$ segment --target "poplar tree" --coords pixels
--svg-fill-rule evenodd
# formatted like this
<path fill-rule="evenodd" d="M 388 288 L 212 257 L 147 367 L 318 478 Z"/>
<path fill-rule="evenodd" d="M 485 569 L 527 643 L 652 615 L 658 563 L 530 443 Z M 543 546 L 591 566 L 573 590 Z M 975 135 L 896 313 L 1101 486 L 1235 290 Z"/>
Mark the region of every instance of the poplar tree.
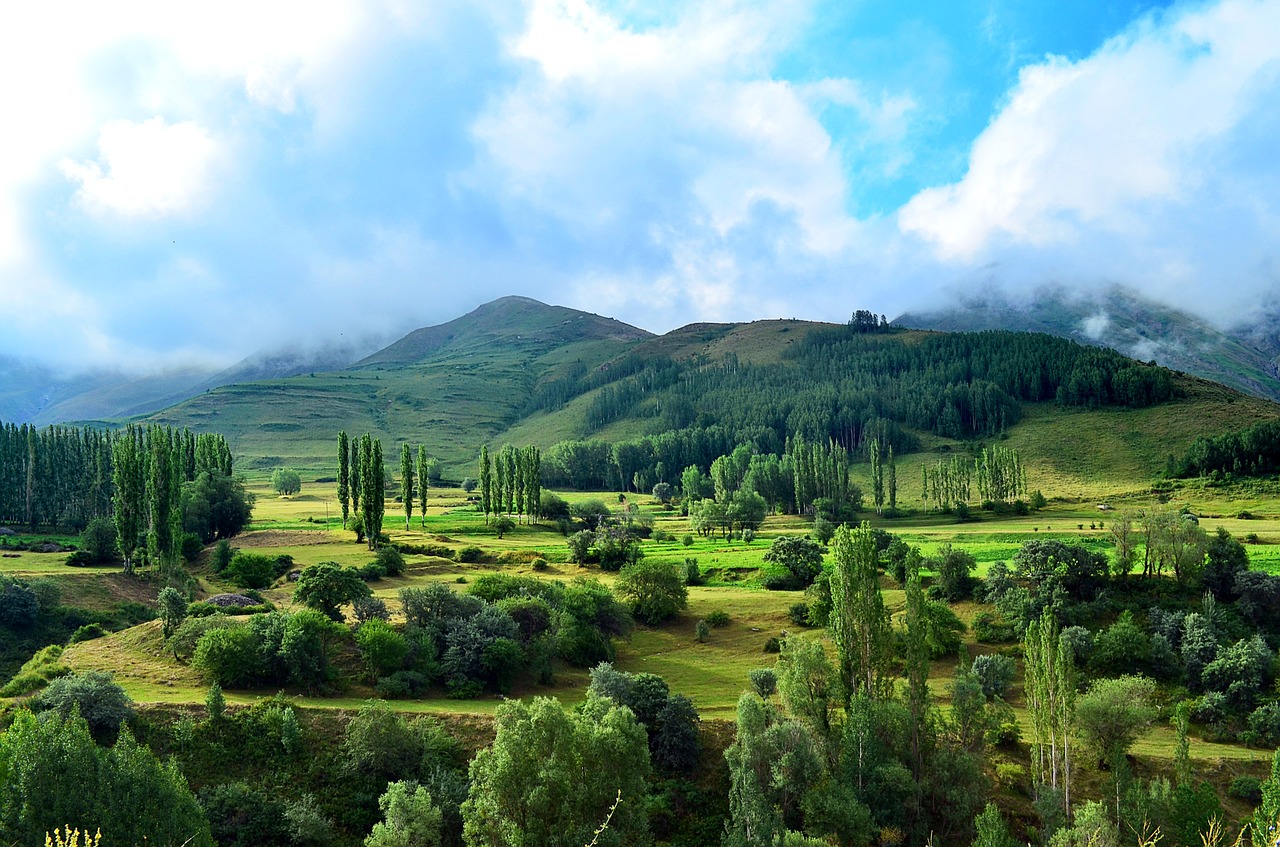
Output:
<path fill-rule="evenodd" d="M 349 444 L 350 484 L 350 491 L 352 503 L 352 511 L 363 516 L 362 506 L 364 479 L 361 468 L 361 462 L 362 440 L 352 439 Z"/>
<path fill-rule="evenodd" d="M 416 494 L 414 477 L 415 471 L 413 458 L 409 444 L 407 442 L 402 444 L 400 461 L 401 469 L 401 494 L 406 520 L 406 530 L 409 529 Z"/>
<path fill-rule="evenodd" d="M 343 530 L 346 530 L 350 507 L 350 467 L 348 455 L 348 437 L 346 431 L 338 431 L 338 463 L 337 488 L 338 498 L 341 506 Z"/>
<path fill-rule="evenodd" d="M 525 473 L 524 477 L 526 489 L 525 496 L 526 507 L 531 519 L 538 514 L 540 508 L 541 490 L 540 476 L 541 470 L 541 454 L 539 448 L 531 445 L 524 450 Z"/>
<path fill-rule="evenodd" d="M 890 689 L 888 670 L 892 650 L 889 618 L 879 587 L 877 565 L 878 560 L 873 532 L 869 523 L 864 521 L 856 531 L 843 526 L 837 529 L 831 543 L 833 567 L 830 579 L 832 606 L 829 621 L 829 631 L 837 649 L 846 707 L 858 696 L 884 697 Z"/>
<path fill-rule="evenodd" d="M 427 508 L 429 484 L 428 461 L 425 445 L 420 444 L 417 453 L 418 494 L 420 507 L 420 516 L 422 527 L 425 528 L 425 521 Z"/>
<path fill-rule="evenodd" d="M 482 444 L 479 462 L 479 469 L 481 497 L 481 507 L 487 524 L 492 505 L 493 484 L 492 475 L 492 468 L 487 446 Z"/>
<path fill-rule="evenodd" d="M 897 491 L 897 484 L 896 465 L 893 448 L 891 445 L 888 452 L 888 498 L 890 513 L 896 513 Z"/>
<path fill-rule="evenodd" d="M 381 532 L 384 517 L 385 503 L 385 497 L 384 486 L 385 474 L 382 448 L 380 439 L 373 439 L 372 446 L 372 467 L 370 475 L 370 491 L 368 495 L 372 501 L 372 518 L 370 538 L 371 542 L 371 549 L 377 550 L 378 536 Z"/>
<path fill-rule="evenodd" d="M 135 430 L 131 427 L 123 436 L 116 439 L 112 446 L 113 464 L 113 519 L 117 532 L 117 543 L 124 561 L 124 573 L 129 574 L 133 572 L 134 556 L 142 529 L 145 498 L 145 483 L 141 458 Z"/>
<path fill-rule="evenodd" d="M 884 501 L 884 476 L 879 439 L 872 439 L 869 447 L 873 492 L 873 501 L 877 514 L 882 514 Z"/>
<path fill-rule="evenodd" d="M 924 776 L 925 749 L 929 733 L 928 718 L 929 700 L 928 679 L 930 652 L 928 641 L 927 601 L 925 597 L 917 567 L 912 569 L 907 581 L 904 643 L 905 649 L 904 662 L 907 681 L 907 705 L 911 720 L 910 741 L 913 777 L 919 782 Z"/>
<path fill-rule="evenodd" d="M 493 510 L 495 515 L 502 515 L 505 511 L 507 480 L 507 469 L 504 455 L 501 449 L 494 458 L 494 473 Z"/>
<path fill-rule="evenodd" d="M 1025 685 L 1033 732 L 1033 747 L 1032 754 L 1033 782 L 1038 788 L 1047 784 L 1052 789 L 1062 791 L 1065 810 L 1070 811 L 1071 752 L 1070 734 L 1075 708 L 1075 684 L 1072 658 L 1060 638 L 1057 622 L 1047 611 L 1041 618 L 1030 622 L 1024 642 Z"/>

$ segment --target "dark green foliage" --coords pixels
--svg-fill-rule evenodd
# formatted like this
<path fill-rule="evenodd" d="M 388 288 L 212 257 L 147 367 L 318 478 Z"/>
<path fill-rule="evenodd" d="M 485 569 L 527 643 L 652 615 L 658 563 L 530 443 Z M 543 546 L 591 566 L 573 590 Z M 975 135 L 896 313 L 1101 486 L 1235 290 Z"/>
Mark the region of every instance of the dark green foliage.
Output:
<path fill-rule="evenodd" d="M 1271 680 L 1271 666 L 1273 655 L 1260 636 L 1256 635 L 1249 639 L 1243 639 L 1221 650 L 1215 659 L 1206 666 L 1202 675 L 1202 683 L 1205 689 L 1224 694 L 1229 707 L 1236 710 L 1247 711 L 1252 709 L 1259 695 Z"/>
<path fill-rule="evenodd" d="M 375 562 L 387 576 L 401 576 L 405 569 L 405 561 L 402 553 L 394 545 L 384 545 L 376 553 Z"/>
<path fill-rule="evenodd" d="M 1106 555 L 1092 552 L 1082 546 L 1054 540 L 1035 540 L 1025 542 L 1013 558 L 1014 569 L 1019 577 L 1028 580 L 1037 594 L 1047 596 L 1060 587 L 1071 598 L 1080 601 L 1093 600 L 1105 584 L 1108 571 Z"/>
<path fill-rule="evenodd" d="M 111 834 L 113 844 L 187 844 L 191 847 L 212 847 L 208 824 L 176 765 L 163 766 L 147 748 L 137 743 L 126 729 L 110 749 L 96 746 L 82 717 L 71 716 L 40 720 L 22 711 L 0 741 L 0 811 L 0 840 L 24 847 L 43 847 L 46 833 L 69 826 L 92 832 L 99 828 Z"/>
<path fill-rule="evenodd" d="M 551 598 L 557 606 L 563 592 L 563 587 L 560 583 L 552 582 L 531 577 L 509 574 L 497 573 L 481 575 L 471 585 L 467 593 L 492 603 L 515 597 L 542 597 Z"/>
<path fill-rule="evenodd" d="M 80 551 L 86 554 L 90 563 L 96 564 L 114 561 L 117 554 L 117 537 L 115 525 L 106 517 L 95 517 L 88 522 L 80 537 Z"/>
<path fill-rule="evenodd" d="M 768 699 L 777 689 L 777 674 L 772 668 L 760 668 L 751 670 L 748 674 L 753 690 L 763 699 Z"/>
<path fill-rule="evenodd" d="M 1280 746 L 1280 702 L 1274 701 L 1269 701 L 1264 703 L 1252 712 L 1248 718 L 1248 743 L 1267 748 L 1275 748 Z"/>
<path fill-rule="evenodd" d="M 57 712 L 65 718 L 77 710 L 95 737 L 102 740 L 113 740 L 124 722 L 133 714 L 132 702 L 121 686 L 115 682 L 111 675 L 100 671 L 89 671 L 55 678 L 34 700 L 35 709 L 42 711 L 51 710 Z"/>
<path fill-rule="evenodd" d="M 212 835 L 221 847 L 291 847 L 290 828 L 285 816 L 285 805 L 273 795 L 253 787 L 245 782 L 234 782 L 207 788 L 200 792 L 199 800 L 208 817 Z"/>
<path fill-rule="evenodd" d="M 1223 527 L 1219 527 L 1216 533 L 1207 544 L 1205 564 L 1201 576 L 1203 586 L 1222 602 L 1229 602 L 1236 597 L 1235 582 L 1238 575 L 1249 569 L 1248 555 L 1242 544 L 1233 538 Z"/>
<path fill-rule="evenodd" d="M 611 702 L 591 697 L 577 714 L 566 713 L 556 700 L 506 701 L 497 708 L 495 743 L 477 754 L 470 767 L 471 788 L 462 809 L 467 843 L 476 847 L 501 847 L 512 843 L 509 833 L 519 832 L 519 843 L 530 847 L 589 844 L 594 839 L 597 847 L 643 847 L 650 842 L 645 804 L 649 757 L 643 728 L 638 725 L 629 710 L 614 706 Z M 595 835 L 613 807 L 608 827 Z M 593 779 L 579 779 L 581 773 L 592 773 Z"/>
<path fill-rule="evenodd" d="M 1116 622 L 1096 636 L 1088 667 L 1095 673 L 1110 676 L 1148 669 L 1152 652 L 1150 637 L 1135 623 L 1132 612 L 1125 610 Z"/>
<path fill-rule="evenodd" d="M 1258 423 L 1245 429 L 1215 437 L 1202 437 L 1195 440 L 1176 468 L 1176 474 L 1183 477 L 1207 475 L 1211 473 L 1263 476 L 1280 472 L 1280 421 L 1271 420 Z"/>
<path fill-rule="evenodd" d="M 998 654 L 983 654 L 974 659 L 970 671 L 980 684 L 984 695 L 989 699 L 996 697 L 1004 697 L 1016 674 L 1016 663 L 1013 658 Z"/>
<path fill-rule="evenodd" d="M 233 558 L 235 551 L 231 547 L 229 541 L 224 538 L 218 541 L 214 548 L 213 554 L 211 558 L 211 566 L 214 572 L 220 574 L 228 567 Z"/>
<path fill-rule="evenodd" d="M 221 575 L 239 588 L 259 589 L 269 587 L 277 576 L 275 559 L 268 556 L 237 551 Z"/>
<path fill-rule="evenodd" d="M 809 586 L 822 570 L 823 549 L 820 545 L 803 536 L 778 536 L 772 543 L 769 550 L 764 554 L 764 561 L 786 568 L 795 578 L 801 588 Z"/>
<path fill-rule="evenodd" d="M 12 630 L 27 630 L 35 625 L 40 613 L 39 603 L 35 591 L 23 580 L 0 574 L 0 626 Z"/>
<path fill-rule="evenodd" d="M 374 678 L 389 675 L 401 669 L 409 653 L 408 645 L 403 636 L 384 620 L 374 619 L 362 624 L 356 632 L 355 640 L 361 651 L 362 657 Z"/>
<path fill-rule="evenodd" d="M 1253 803 L 1257 803 L 1262 799 L 1261 782 L 1257 777 L 1245 775 L 1233 778 L 1228 791 L 1229 796 L 1244 800 Z"/>
<path fill-rule="evenodd" d="M 167 639 L 171 636 L 186 617 L 188 605 L 186 598 L 173 587 L 165 587 L 160 592 L 157 599 L 157 606 L 160 617 L 163 623 L 163 636 Z"/>
<path fill-rule="evenodd" d="M 967 598 L 972 594 L 975 582 L 971 574 L 976 565 L 974 557 L 965 551 L 952 548 L 950 544 L 943 544 L 936 556 L 925 559 L 921 565 L 937 574 L 930 593 L 951 603 Z"/>
<path fill-rule="evenodd" d="M 627 527 L 602 525 L 595 532 L 595 537 L 592 545 L 601 569 L 608 571 L 618 571 L 629 565 L 633 565 L 642 559 L 644 555 L 639 537 Z"/>
<path fill-rule="evenodd" d="M 660 562 L 640 562 L 623 567 L 615 587 L 618 595 L 635 618 L 650 625 L 656 625 L 674 616 L 687 606 L 688 593 L 682 576 L 674 564 Z"/>
<path fill-rule="evenodd" d="M 204 543 L 230 538 L 239 534 L 249 523 L 255 496 L 248 492 L 242 479 L 209 471 L 198 473 L 195 479 L 184 484 L 181 491 L 182 526 L 185 531 L 195 535 Z"/>
<path fill-rule="evenodd" d="M 209 630 L 200 635 L 191 658 L 192 666 L 223 687 L 234 688 L 250 687 L 264 674 L 263 662 L 259 652 L 259 641 L 255 634 L 245 626 L 228 626 L 224 625 Z M 179 628 L 178 636 L 183 635 L 183 629 Z"/>
<path fill-rule="evenodd" d="M 706 615 L 705 619 L 711 627 L 716 628 L 727 626 L 730 621 L 730 617 L 728 613 L 723 610 L 718 609 L 710 612 Z"/>
<path fill-rule="evenodd" d="M 485 557 L 485 552 L 482 548 L 472 545 L 461 547 L 457 552 L 456 559 L 459 563 L 476 563 L 484 561 Z"/>
<path fill-rule="evenodd" d="M 304 569 L 296 583 L 294 599 L 325 614 L 334 621 L 342 621 L 341 607 L 357 598 L 369 596 L 371 591 L 357 572 L 350 568 L 344 568 L 332 562 L 325 562 Z"/>

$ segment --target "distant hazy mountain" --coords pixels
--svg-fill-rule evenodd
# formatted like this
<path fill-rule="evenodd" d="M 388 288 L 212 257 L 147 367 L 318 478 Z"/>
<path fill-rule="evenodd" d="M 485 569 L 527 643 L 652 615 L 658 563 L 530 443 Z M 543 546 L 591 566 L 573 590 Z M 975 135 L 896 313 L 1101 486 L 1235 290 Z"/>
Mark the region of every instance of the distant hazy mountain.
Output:
<path fill-rule="evenodd" d="M 1118 286 L 1100 292 L 1077 292 L 1060 288 L 1044 288 L 1026 299 L 1013 299 L 1001 294 L 976 294 L 964 297 L 953 306 L 935 311 L 907 312 L 892 322 L 896 325 L 943 331 L 975 331 L 995 329 L 1043 332 L 1117 350 L 1137 360 L 1150 361 L 1211 380 L 1269 400 L 1280 401 L 1280 386 L 1276 358 L 1280 353 L 1280 326 L 1275 315 L 1264 315 L 1226 333 L 1185 312 L 1150 301 Z"/>
<path fill-rule="evenodd" d="M 64 376 L 44 366 L 11 358 L 0 358 L 0 421 L 43 425 L 71 421 L 117 420 L 150 414 L 204 392 L 225 385 L 341 369 L 365 355 L 371 346 L 331 345 L 314 350 L 292 349 L 260 351 L 225 369 L 188 367 L 141 375 L 102 370 Z"/>

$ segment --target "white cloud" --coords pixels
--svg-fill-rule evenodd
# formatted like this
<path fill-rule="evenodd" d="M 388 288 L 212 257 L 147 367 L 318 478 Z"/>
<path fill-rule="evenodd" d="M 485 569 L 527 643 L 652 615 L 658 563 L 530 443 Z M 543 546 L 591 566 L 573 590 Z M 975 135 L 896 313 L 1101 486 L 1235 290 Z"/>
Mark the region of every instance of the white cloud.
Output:
<path fill-rule="evenodd" d="M 1021 72 L 1017 87 L 972 148 L 967 175 L 959 182 L 922 191 L 899 212 L 900 228 L 927 241 L 942 259 L 956 266 L 1015 263 L 1084 283 L 1111 281 L 1136 285 L 1165 299 L 1193 299 L 1221 317 L 1276 281 L 1263 271 L 1275 258 L 1277 211 L 1275 156 L 1240 143 L 1240 135 L 1270 137 L 1270 150 L 1279 142 L 1273 117 L 1280 78 L 1280 3 L 1275 0 L 1226 0 L 1208 6 L 1184 7 L 1143 20 L 1078 63 L 1052 57 Z M 1232 279 L 1232 296 L 1212 302 L 1223 279 Z"/>
<path fill-rule="evenodd" d="M 203 128 L 192 122 L 169 124 L 160 116 L 142 122 L 114 121 L 103 127 L 98 141 L 99 161 L 79 163 L 64 160 L 61 166 L 66 177 L 80 184 L 74 199 L 93 215 L 112 213 L 127 217 L 157 217 L 187 212 L 200 203 L 209 189 L 218 145 Z"/>

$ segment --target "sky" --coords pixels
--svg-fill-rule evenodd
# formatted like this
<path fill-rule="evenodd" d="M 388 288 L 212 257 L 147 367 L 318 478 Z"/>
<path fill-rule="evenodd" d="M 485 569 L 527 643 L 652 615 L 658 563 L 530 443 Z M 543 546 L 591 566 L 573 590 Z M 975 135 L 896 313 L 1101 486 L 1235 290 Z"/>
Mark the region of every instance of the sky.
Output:
<path fill-rule="evenodd" d="M 1280 297 L 1280 0 L 1160 3 L 1125 0 L 949 0 L 895 3 L 848 0 L 661 2 L 633 0 L 224 0 L 208 2 L 55 0 L 4 4 L 0 28 L 0 351 L 69 369 L 108 366 L 145 370 L 193 363 L 228 364 L 254 351 L 293 345 L 359 344 L 450 319 L 501 295 L 516 294 L 607 315 L 659 332 L 692 322 L 788 317 L 843 321 L 859 307 L 890 315 L 942 303 L 957 293 L 997 288 L 1018 295 L 1048 283 L 1082 291 L 1119 283 L 1229 326 Z"/>

